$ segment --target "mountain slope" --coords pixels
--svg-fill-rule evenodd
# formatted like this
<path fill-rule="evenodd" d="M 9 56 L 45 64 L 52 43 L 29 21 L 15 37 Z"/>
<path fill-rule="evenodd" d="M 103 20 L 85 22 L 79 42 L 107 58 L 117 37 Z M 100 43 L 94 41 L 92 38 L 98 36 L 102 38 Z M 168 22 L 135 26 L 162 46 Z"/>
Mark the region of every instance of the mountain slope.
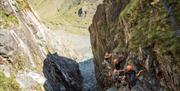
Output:
<path fill-rule="evenodd" d="M 83 35 L 88 35 L 88 31 L 87 30 L 89 26 L 91 23 L 91 21 L 96 9 L 96 6 L 103 0 L 84 0 L 86 1 L 80 0 L 52 0 L 54 1 L 48 0 L 28 0 L 28 1 L 30 4 L 37 12 L 43 22 L 44 23 L 50 28 L 54 30 L 64 30 L 69 32 L 72 33 Z M 86 12 L 83 17 L 81 17 L 78 15 L 78 11 L 82 8 L 82 13 Z"/>

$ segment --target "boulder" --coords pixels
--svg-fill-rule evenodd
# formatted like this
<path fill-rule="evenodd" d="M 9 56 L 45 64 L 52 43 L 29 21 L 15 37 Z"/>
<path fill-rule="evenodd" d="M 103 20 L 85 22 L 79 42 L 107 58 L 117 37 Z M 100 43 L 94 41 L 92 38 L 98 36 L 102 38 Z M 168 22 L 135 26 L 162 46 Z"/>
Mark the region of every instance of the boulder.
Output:
<path fill-rule="evenodd" d="M 46 59 L 44 61 L 43 72 L 45 76 L 47 79 L 47 80 L 44 85 L 45 89 L 49 91 L 81 91 L 81 86 L 82 78 L 80 72 L 78 62 L 77 64 L 74 60 L 67 58 L 59 56 L 55 53 L 56 54 L 48 54 Z"/>

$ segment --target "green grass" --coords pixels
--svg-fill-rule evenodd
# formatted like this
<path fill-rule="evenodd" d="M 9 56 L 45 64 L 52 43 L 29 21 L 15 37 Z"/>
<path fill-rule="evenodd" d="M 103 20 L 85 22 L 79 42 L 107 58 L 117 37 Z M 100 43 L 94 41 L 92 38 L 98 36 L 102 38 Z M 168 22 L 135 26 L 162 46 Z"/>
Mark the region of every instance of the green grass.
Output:
<path fill-rule="evenodd" d="M 0 6 L 0 25 L 4 28 L 6 28 L 10 26 L 17 26 L 18 25 L 18 21 L 16 16 L 12 14 L 7 14 L 3 9 L 2 10 Z"/>
<path fill-rule="evenodd" d="M 132 13 L 133 10 L 136 9 L 137 6 L 141 0 L 131 0 L 130 2 L 120 14 L 120 18 L 127 15 L 127 14 Z"/>
<path fill-rule="evenodd" d="M 27 1 L 28 0 L 16 0 L 17 4 L 18 5 L 16 5 L 19 11 L 23 10 L 29 7 Z"/>
<path fill-rule="evenodd" d="M 168 20 L 167 16 L 168 16 L 162 4 L 158 4 L 154 6 L 156 7 L 160 6 L 162 7 L 155 9 L 157 10 L 156 15 L 152 16 L 151 15 L 150 10 L 152 13 L 153 9 L 151 7 L 146 4 L 144 4 L 144 8 L 140 8 L 134 9 L 134 13 L 131 17 L 127 17 L 124 19 L 128 19 L 132 25 L 137 22 L 138 26 L 130 27 L 130 31 L 132 36 L 130 42 L 130 47 L 133 48 L 138 48 L 139 46 L 144 47 L 146 47 L 154 44 L 158 46 L 161 52 L 164 53 L 170 52 L 174 53 L 177 47 L 177 39 L 179 38 L 174 35 L 175 33 L 169 25 L 167 21 Z M 144 0 L 143 4 L 145 2 Z M 136 17 L 136 18 L 133 17 L 137 16 Z M 137 20 L 132 20 L 135 19 Z M 126 14 L 125 12 L 124 14 Z"/>
<path fill-rule="evenodd" d="M 83 33 L 84 35 L 85 31 L 84 33 L 83 30 L 87 29 L 91 23 L 91 18 L 88 17 L 84 18 L 78 17 L 77 13 L 78 9 L 82 7 L 82 5 L 78 5 L 80 6 L 74 7 L 69 9 L 68 12 L 64 13 L 61 12 L 57 12 L 55 15 L 44 18 L 43 19 L 43 23 L 44 21 L 46 25 L 50 27 L 50 28 L 55 30 L 60 28 L 61 27 L 65 27 L 66 30 L 72 33 Z M 85 32 L 87 33 L 88 31 Z M 76 11 L 76 15 L 75 13 Z"/>
<path fill-rule="evenodd" d="M 0 91 L 21 91 L 20 87 L 19 89 L 19 85 L 16 81 L 15 78 L 11 77 L 9 78 L 5 77 L 5 76 L 1 70 L 0 71 Z"/>
<path fill-rule="evenodd" d="M 77 13 L 79 9 L 83 7 L 84 8 L 91 9 L 96 6 L 95 5 L 88 3 L 84 1 L 79 0 L 73 1 L 63 0 L 59 1 L 55 1 L 47 0 L 43 2 L 42 0 L 39 1 L 35 0 L 29 1 L 29 2 L 32 6 L 37 12 L 45 25 L 51 29 L 54 30 L 64 30 L 70 33 L 84 35 L 84 34 L 88 34 L 88 32 L 87 30 L 89 26 L 92 22 L 92 21 L 91 17 L 87 17 L 83 18 L 79 17 Z M 48 6 L 48 10 L 47 8 Z"/>
<path fill-rule="evenodd" d="M 165 55 L 165 54 L 169 55 L 173 54 L 171 55 L 175 58 L 174 61 L 175 62 L 179 60 L 178 54 L 180 53 L 180 47 L 179 49 L 180 43 L 178 42 L 180 39 L 180 37 L 175 36 L 175 31 L 171 26 L 168 21 L 168 16 L 167 11 L 166 11 L 162 2 L 156 2 L 155 4 L 151 5 L 152 2 L 148 2 L 145 0 L 131 0 L 120 13 L 119 17 L 120 25 L 120 29 L 125 29 L 125 27 L 128 29 L 123 31 L 128 31 L 130 34 L 128 41 L 127 50 L 134 50 L 139 48 L 140 47 L 145 48 L 151 46 L 154 52 L 155 51 L 159 51 L 157 52 L 161 54 L 159 55 Z M 124 43 L 119 43 L 115 48 L 114 50 L 122 50 L 125 48 L 126 50 L 126 45 L 121 45 Z M 173 10 L 178 12 L 173 13 L 175 14 L 176 21 L 178 25 L 179 20 L 179 16 L 180 12 L 177 11 L 177 7 L 176 6 Z M 121 37 L 121 35 L 117 35 L 120 37 Z"/>
<path fill-rule="evenodd" d="M 33 88 L 37 91 L 44 91 L 42 86 L 39 84 L 37 85 Z"/>
<path fill-rule="evenodd" d="M 22 52 L 18 54 L 17 57 L 17 62 L 18 60 L 16 69 L 17 71 L 20 70 L 24 70 L 25 68 L 25 58 L 23 52 Z"/>
<path fill-rule="evenodd" d="M 31 70 L 35 71 L 42 72 L 43 64 L 43 60 L 40 59 L 42 58 L 38 57 L 40 56 L 35 53 L 33 53 L 33 57 L 36 58 L 34 60 L 36 64 L 37 65 L 39 65 Z"/>

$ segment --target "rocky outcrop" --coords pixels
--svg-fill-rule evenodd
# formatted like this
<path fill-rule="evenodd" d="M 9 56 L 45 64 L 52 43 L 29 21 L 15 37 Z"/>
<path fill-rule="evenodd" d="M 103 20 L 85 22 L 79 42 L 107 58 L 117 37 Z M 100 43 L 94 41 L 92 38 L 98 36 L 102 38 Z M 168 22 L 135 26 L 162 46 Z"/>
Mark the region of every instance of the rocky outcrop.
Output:
<path fill-rule="evenodd" d="M 179 91 L 180 84 L 179 79 L 180 81 L 180 61 L 179 63 L 180 58 L 179 53 L 180 55 L 180 49 L 179 36 L 177 33 L 179 30 L 178 26 L 180 26 L 178 15 L 180 15 L 178 9 L 180 6 L 180 2 L 176 0 L 172 1 L 164 0 L 153 0 L 155 1 L 149 0 L 104 0 L 103 4 L 100 4 L 97 9 L 96 13 L 94 16 L 93 22 L 89 29 L 90 32 L 92 49 L 94 55 L 96 71 L 96 75 L 98 83 L 102 88 L 110 86 L 105 84 L 109 82 L 104 75 L 104 69 L 102 65 L 103 57 L 105 51 L 109 51 L 115 55 L 120 54 L 125 57 L 125 65 L 132 64 L 137 72 L 139 68 L 138 64 L 143 61 L 147 71 L 146 76 L 140 82 L 140 84 L 137 84 L 137 87 L 141 87 L 145 91 L 162 91 L 160 90 L 169 91 Z M 136 89 L 132 91 L 140 91 Z M 143 83 L 143 86 L 139 85 Z"/>
<path fill-rule="evenodd" d="M 80 72 L 78 62 L 77 64 L 74 60 L 59 56 L 56 54 L 48 54 L 46 59 L 44 61 L 43 72 L 45 76 L 47 79 L 46 84 L 44 85 L 47 90 L 50 91 L 81 91 L 81 86 L 82 78 Z"/>
<path fill-rule="evenodd" d="M 30 7 L 25 9 L 24 10 L 19 8 L 20 7 L 18 2 L 15 2 L 18 0 L 1 0 L 0 3 L 0 11 L 2 16 L 0 16 L 1 19 L 0 24 L 1 22 L 0 29 L 0 70 L 6 75 L 4 76 L 10 77 L 18 83 L 21 90 L 25 91 L 26 90 L 35 90 L 40 89 L 38 90 L 42 90 L 44 89 L 40 87 L 44 84 L 44 79 L 41 70 L 42 70 L 43 60 L 45 59 L 46 55 L 46 51 L 44 47 L 45 45 L 46 47 L 46 39 L 44 38 L 46 29 L 44 27 L 40 22 L 37 17 L 31 9 Z M 5 91 L 7 90 L 5 89 L 1 89 Z M 33 84 L 28 84 L 28 83 L 32 83 Z"/>

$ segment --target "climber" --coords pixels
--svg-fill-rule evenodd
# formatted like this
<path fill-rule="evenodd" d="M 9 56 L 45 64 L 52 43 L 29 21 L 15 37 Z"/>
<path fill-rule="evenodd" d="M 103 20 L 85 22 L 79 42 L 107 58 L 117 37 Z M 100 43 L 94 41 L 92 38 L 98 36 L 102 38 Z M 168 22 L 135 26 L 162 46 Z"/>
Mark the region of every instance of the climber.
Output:
<path fill-rule="evenodd" d="M 113 60 L 113 64 L 115 68 L 115 70 L 120 70 L 120 63 L 121 63 L 117 58 Z"/>
<path fill-rule="evenodd" d="M 132 65 L 127 65 L 125 71 L 125 79 L 128 85 L 129 89 L 130 89 L 134 86 L 135 86 L 137 80 L 136 77 L 136 71 L 134 70 Z"/>
<path fill-rule="evenodd" d="M 104 57 L 105 61 L 106 60 L 108 59 L 112 56 L 110 52 L 105 52 Z"/>
<path fill-rule="evenodd" d="M 105 52 L 104 57 L 104 61 L 102 63 L 105 67 L 106 71 L 105 69 L 106 72 L 104 73 L 107 73 L 107 79 L 110 80 L 111 80 L 112 72 L 112 67 L 111 56 L 112 56 L 110 52 Z"/>
<path fill-rule="evenodd" d="M 123 61 L 121 57 L 117 56 L 117 57 L 113 59 L 113 67 L 114 67 L 112 75 L 112 80 L 115 82 L 121 83 L 122 79 L 124 76 L 124 72 L 122 63 Z"/>
<path fill-rule="evenodd" d="M 143 62 L 139 62 L 139 64 L 137 66 L 139 71 L 136 76 L 137 76 L 139 80 L 143 80 L 145 72 L 146 72 L 145 63 Z"/>
<path fill-rule="evenodd" d="M 118 76 L 118 72 L 120 69 L 120 65 L 118 61 L 119 60 L 115 58 L 115 60 L 114 58 L 112 62 L 113 64 L 113 65 L 112 78 L 113 81 L 119 80 L 117 79 L 119 75 Z"/>
<path fill-rule="evenodd" d="M 125 56 L 121 54 L 117 54 L 119 55 L 116 55 L 113 61 L 114 65 L 117 70 L 124 69 L 124 66 L 123 68 L 125 61 Z"/>
<path fill-rule="evenodd" d="M 111 53 L 107 52 L 105 52 L 104 56 L 104 60 L 102 64 L 106 66 L 109 70 L 110 69 L 112 68 L 111 55 L 112 57 Z"/>

